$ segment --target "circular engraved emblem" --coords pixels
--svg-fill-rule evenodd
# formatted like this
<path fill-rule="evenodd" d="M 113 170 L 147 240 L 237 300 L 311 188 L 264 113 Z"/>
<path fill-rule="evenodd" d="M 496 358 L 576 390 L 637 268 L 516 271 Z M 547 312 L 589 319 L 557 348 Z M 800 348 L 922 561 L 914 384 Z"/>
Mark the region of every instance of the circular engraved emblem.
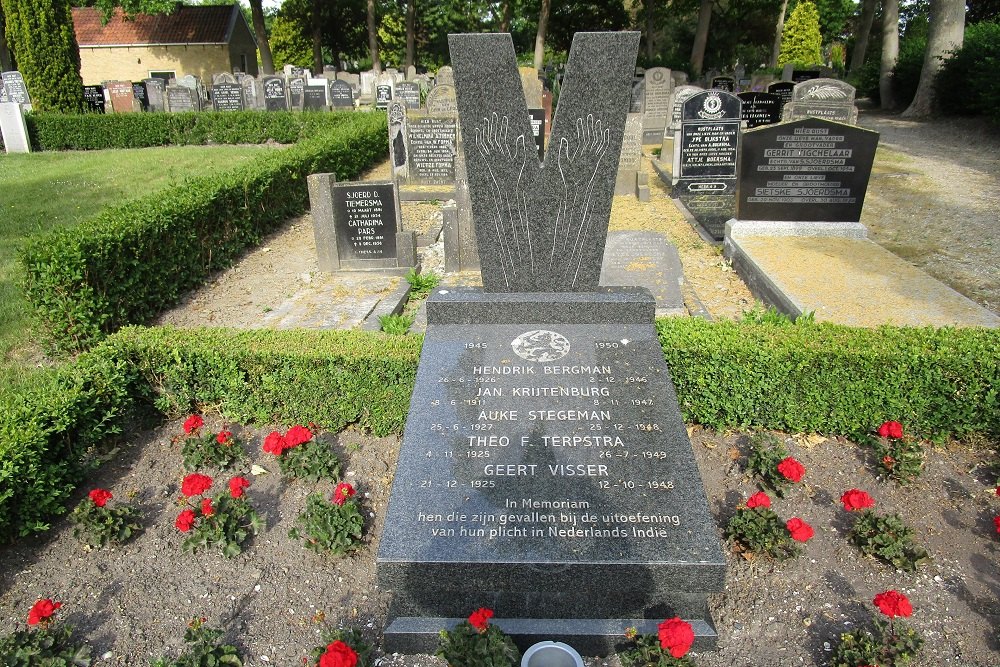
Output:
<path fill-rule="evenodd" d="M 524 360 L 543 363 L 558 360 L 565 356 L 570 351 L 570 343 L 568 339 L 557 332 L 546 330 L 532 330 L 521 334 L 510 343 L 514 352 Z"/>
<path fill-rule="evenodd" d="M 722 109 L 722 102 L 718 94 L 710 94 L 704 99 L 703 106 L 704 110 L 709 114 L 716 114 Z"/>

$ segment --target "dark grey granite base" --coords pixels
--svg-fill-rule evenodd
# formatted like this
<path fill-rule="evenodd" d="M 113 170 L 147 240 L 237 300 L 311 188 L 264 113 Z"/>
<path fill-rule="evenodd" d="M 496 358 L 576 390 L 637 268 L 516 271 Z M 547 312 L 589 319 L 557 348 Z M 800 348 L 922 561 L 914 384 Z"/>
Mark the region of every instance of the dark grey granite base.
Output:
<path fill-rule="evenodd" d="M 638 231 L 613 231 L 608 233 L 600 280 L 600 285 L 637 285 L 648 289 L 656 298 L 656 316 L 688 314 L 681 291 L 683 280 L 683 270 L 677 249 L 663 233 Z"/>
<path fill-rule="evenodd" d="M 624 643 L 623 628 L 634 627 L 642 634 L 656 634 L 659 620 L 635 619 L 554 619 L 521 618 L 517 619 L 492 619 L 492 623 L 511 636 L 522 652 L 535 643 L 548 640 L 566 643 L 585 656 L 606 655 L 616 651 L 617 647 Z M 401 617 L 394 620 L 384 631 L 385 643 L 394 647 L 394 652 L 406 654 L 431 654 L 437 649 L 439 630 L 453 627 L 466 618 L 423 617 Z M 717 639 L 714 629 L 702 620 L 689 620 L 693 627 L 695 635 L 693 650 L 700 651 L 713 648 Z"/>
<path fill-rule="evenodd" d="M 585 653 L 605 653 L 631 622 L 608 619 L 643 619 L 655 623 L 675 615 L 698 621 L 706 646 L 715 641 L 706 596 L 724 588 L 725 561 L 653 322 L 654 298 L 642 288 L 604 288 L 591 293 L 485 294 L 480 289 L 436 289 L 427 302 L 428 325 L 377 559 L 378 586 L 393 592 L 389 615 L 396 620 L 385 634 L 387 651 L 430 650 L 443 619 L 463 618 L 481 605 L 494 609 L 498 623 L 515 623 L 523 639 L 563 639 Z"/>

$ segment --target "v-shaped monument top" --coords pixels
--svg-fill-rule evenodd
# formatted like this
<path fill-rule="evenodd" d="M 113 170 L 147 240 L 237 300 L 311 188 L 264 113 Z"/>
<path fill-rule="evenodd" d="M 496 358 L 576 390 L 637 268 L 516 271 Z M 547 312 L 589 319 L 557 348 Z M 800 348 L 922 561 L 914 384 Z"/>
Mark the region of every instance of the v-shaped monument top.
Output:
<path fill-rule="evenodd" d="M 639 40 L 638 32 L 579 33 L 574 36 L 544 162 L 539 164 L 511 37 L 507 34 L 470 34 L 448 35 L 484 289 L 488 292 L 543 292 L 594 291 L 598 285 Z"/>

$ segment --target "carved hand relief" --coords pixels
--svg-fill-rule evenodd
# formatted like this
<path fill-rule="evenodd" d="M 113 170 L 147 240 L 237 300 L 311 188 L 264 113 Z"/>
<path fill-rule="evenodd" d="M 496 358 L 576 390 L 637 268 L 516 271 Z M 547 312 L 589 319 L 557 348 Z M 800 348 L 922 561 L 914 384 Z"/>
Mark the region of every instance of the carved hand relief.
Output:
<path fill-rule="evenodd" d="M 587 291 L 597 287 L 623 135 L 638 39 L 637 33 L 588 33 L 575 36 L 543 163 L 538 158 L 510 35 L 453 35 L 449 37 L 473 212 L 485 290 L 497 292 L 534 291 Z"/>

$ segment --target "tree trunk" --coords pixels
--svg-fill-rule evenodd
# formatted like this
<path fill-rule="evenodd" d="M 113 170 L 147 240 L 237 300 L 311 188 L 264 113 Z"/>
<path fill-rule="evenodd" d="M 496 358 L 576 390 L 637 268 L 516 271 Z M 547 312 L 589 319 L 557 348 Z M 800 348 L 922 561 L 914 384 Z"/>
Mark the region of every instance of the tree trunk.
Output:
<path fill-rule="evenodd" d="M 694 77 L 700 76 L 702 72 L 713 5 L 713 0 L 701 0 L 698 23 L 691 54 L 692 73 Z"/>
<path fill-rule="evenodd" d="M 655 53 L 653 41 L 654 23 L 653 0 L 644 0 L 646 41 L 647 61 L 651 64 Z"/>
<path fill-rule="evenodd" d="M 323 70 L 322 33 L 322 15 L 321 8 L 322 0 L 312 0 L 312 39 L 313 61 L 313 69 L 315 76 L 319 76 Z"/>
<path fill-rule="evenodd" d="M 788 4 L 788 0 L 782 0 L 781 7 L 776 24 L 776 31 L 769 66 L 773 68 L 778 66 L 777 65 L 782 39 L 784 23 Z"/>
<path fill-rule="evenodd" d="M 409 67 L 415 65 L 415 26 L 416 0 L 408 0 L 406 12 L 406 45 L 404 69 Z"/>
<path fill-rule="evenodd" d="M 855 36 L 855 44 L 849 68 L 849 73 L 854 74 L 863 66 L 864 62 L 869 38 L 878 2 L 878 0 L 863 0 L 862 9 L 858 27 Z"/>
<path fill-rule="evenodd" d="M 879 85 L 881 109 L 886 110 L 894 108 L 895 104 L 892 87 L 892 71 L 898 59 L 899 43 L 899 0 L 883 0 L 882 50 Z"/>
<path fill-rule="evenodd" d="M 11 55 L 8 46 L 6 36 L 5 19 L 0 5 L 0 71 L 9 71 L 13 69 L 13 64 L 11 60 Z"/>
<path fill-rule="evenodd" d="M 264 14 L 262 4 L 262 0 L 250 0 L 253 26 L 261 59 L 261 66 L 264 74 L 274 74 L 274 66 L 265 25 Z"/>
<path fill-rule="evenodd" d="M 534 58 L 533 62 L 535 69 L 540 71 L 544 63 L 544 50 L 545 38 L 551 6 L 551 0 L 542 0 L 535 43 Z"/>
<path fill-rule="evenodd" d="M 510 28 L 512 16 L 511 0 L 504 0 L 501 4 L 501 21 L 499 27 L 498 32 L 502 33 L 506 33 L 510 32 Z"/>
<path fill-rule="evenodd" d="M 375 0 L 367 0 L 367 23 L 369 47 L 372 63 L 373 70 L 377 73 L 381 73 L 382 69 L 379 55 L 377 33 L 375 11 Z"/>
<path fill-rule="evenodd" d="M 931 0 L 930 30 L 918 87 L 913 100 L 902 116 L 912 118 L 930 115 L 934 111 L 935 101 L 934 80 L 948 52 L 961 47 L 964 37 L 965 15 L 965 0 Z"/>

